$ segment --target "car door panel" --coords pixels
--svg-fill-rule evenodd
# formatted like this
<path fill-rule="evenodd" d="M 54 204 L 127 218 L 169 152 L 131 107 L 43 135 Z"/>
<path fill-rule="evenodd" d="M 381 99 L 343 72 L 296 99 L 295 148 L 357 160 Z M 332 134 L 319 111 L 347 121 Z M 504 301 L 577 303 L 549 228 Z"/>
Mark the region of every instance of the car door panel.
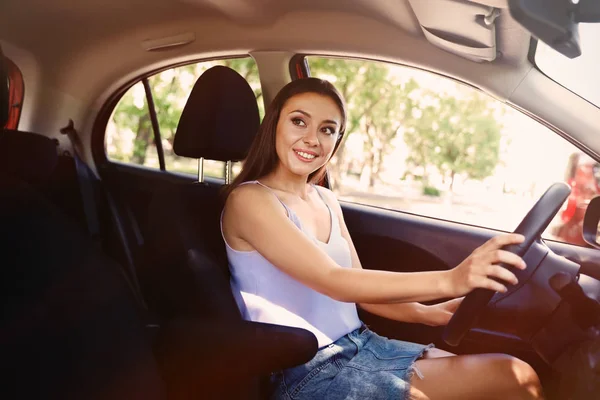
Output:
<path fill-rule="evenodd" d="M 116 163 L 107 163 L 98 170 L 107 187 L 120 203 L 127 205 L 140 229 L 142 237 L 146 235 L 148 214 L 148 209 L 152 198 L 155 193 L 173 184 L 194 182 L 196 180 L 190 175 L 180 174 L 126 164 Z M 223 182 L 212 178 L 206 178 L 203 184 L 208 185 L 221 185 Z"/>

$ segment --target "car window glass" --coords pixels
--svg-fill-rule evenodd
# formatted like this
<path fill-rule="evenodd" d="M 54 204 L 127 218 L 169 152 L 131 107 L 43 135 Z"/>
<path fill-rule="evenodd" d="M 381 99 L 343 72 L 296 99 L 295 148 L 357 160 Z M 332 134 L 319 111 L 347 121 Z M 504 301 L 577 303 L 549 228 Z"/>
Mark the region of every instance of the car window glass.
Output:
<path fill-rule="evenodd" d="M 152 126 L 143 84 L 139 81 L 125 93 L 114 110 L 107 127 L 105 139 L 107 154 L 111 160 L 140 165 L 158 169 L 158 158 L 154 141 Z"/>
<path fill-rule="evenodd" d="M 544 237 L 582 245 L 581 225 L 587 202 L 600 191 L 600 175 L 596 162 L 551 130 L 511 107 L 473 88 L 438 75 L 402 66 L 373 61 L 311 56 L 307 58 L 311 75 L 329 80 L 338 88 L 347 101 L 349 117 L 347 134 L 329 169 L 332 188 L 340 199 L 348 201 L 506 231 L 513 231 L 527 212 L 550 185 L 558 181 L 568 182 L 573 188 L 571 196 L 545 233 Z"/>

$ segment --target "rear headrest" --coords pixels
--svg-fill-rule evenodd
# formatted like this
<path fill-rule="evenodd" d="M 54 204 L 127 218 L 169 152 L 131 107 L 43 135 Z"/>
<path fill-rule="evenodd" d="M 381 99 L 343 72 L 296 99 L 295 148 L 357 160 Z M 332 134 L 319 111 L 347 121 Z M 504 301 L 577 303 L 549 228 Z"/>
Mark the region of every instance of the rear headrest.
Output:
<path fill-rule="evenodd" d="M 9 101 L 8 78 L 8 72 L 5 59 L 0 47 L 0 128 L 3 128 L 6 124 L 8 120 L 9 108 Z"/>
<path fill-rule="evenodd" d="M 183 111 L 178 125 L 174 141 L 174 151 L 178 156 L 224 161 L 239 161 L 244 159 L 258 130 L 260 119 L 257 103 L 253 90 L 244 78 L 232 69 L 221 66 L 215 66 L 204 72 L 196 82 Z"/>
<path fill-rule="evenodd" d="M 56 166 L 58 160 L 56 143 L 50 138 L 37 134 L 12 130 L 0 130 L 0 172 L 17 177 L 29 183 L 36 183 L 44 180 L 51 176 Z"/>

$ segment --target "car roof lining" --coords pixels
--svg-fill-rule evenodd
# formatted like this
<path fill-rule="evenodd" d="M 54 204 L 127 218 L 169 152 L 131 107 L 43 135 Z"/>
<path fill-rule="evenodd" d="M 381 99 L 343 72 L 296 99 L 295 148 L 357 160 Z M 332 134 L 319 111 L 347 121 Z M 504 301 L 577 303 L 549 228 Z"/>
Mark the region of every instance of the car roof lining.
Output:
<path fill-rule="evenodd" d="M 462 59 L 430 44 L 420 31 L 413 32 L 367 16 L 343 11 L 299 11 L 287 13 L 269 25 L 250 25 L 240 24 L 223 17 L 199 18 L 193 15 L 173 21 L 152 23 L 152 19 L 146 20 L 143 28 L 134 25 L 112 32 L 108 28 L 102 37 L 92 35 L 83 45 L 79 43 L 80 39 L 58 39 L 61 46 L 48 46 L 48 41 L 53 42 L 51 36 L 44 40 L 38 40 L 46 34 L 43 30 L 36 35 L 35 45 L 28 43 L 27 36 L 4 25 L 0 26 L 0 37 L 33 53 L 45 72 L 44 80 L 59 89 L 85 101 L 85 94 L 95 94 L 126 76 L 138 74 L 181 61 L 214 56 L 219 54 L 244 53 L 253 51 L 278 50 L 312 53 L 336 53 L 403 63 L 455 76 L 450 66 L 459 63 L 462 73 L 455 77 L 471 82 L 478 81 L 476 86 L 485 88 L 489 65 L 506 65 L 517 70 L 528 63 L 529 35 L 503 14 L 498 21 L 498 46 L 503 55 L 492 63 L 481 64 Z M 148 52 L 143 49 L 141 43 L 148 39 L 155 39 L 187 32 L 195 33 L 196 40 L 188 45 L 164 51 Z M 510 51 L 502 44 L 504 35 L 512 43 Z M 493 93 L 503 97 L 500 90 L 490 85 Z M 106 59 L 118 59 L 120 63 L 107 63 Z M 382 36 L 394 40 L 381 40 Z M 475 79 L 463 79 L 467 76 Z"/>
<path fill-rule="evenodd" d="M 34 53 L 42 63 L 51 63 L 80 54 L 90 47 L 110 46 L 115 38 L 126 37 L 134 39 L 137 51 L 142 40 L 176 34 L 189 31 L 196 32 L 197 42 L 201 42 L 194 50 L 207 51 L 216 47 L 211 45 L 212 35 L 201 28 L 207 23 L 220 33 L 234 26 L 241 30 L 261 32 L 253 37 L 252 49 L 264 49 L 271 45 L 269 36 L 282 34 L 277 27 L 281 22 L 301 18 L 300 28 L 283 31 L 284 39 L 301 36 L 312 42 L 326 42 L 333 39 L 351 44 L 362 36 L 361 22 L 355 27 L 348 27 L 348 19 L 341 16 L 354 16 L 394 29 L 393 37 L 411 36 L 418 38 L 420 46 L 428 45 L 417 18 L 408 0 L 392 2 L 385 0 L 306 0 L 302 2 L 287 0 L 177 0 L 176 4 L 163 0 L 89 0 L 85 2 L 73 2 L 69 0 L 4 0 L 0 6 L 0 15 L 11 15 L 10 19 L 0 24 L 0 37 Z M 503 8 L 497 23 L 497 35 L 498 49 L 503 56 L 496 62 L 516 65 L 526 62 L 527 49 L 529 45 L 528 34 L 510 17 L 504 0 L 481 0 L 477 2 Z M 465 0 L 434 0 L 442 4 L 475 3 Z M 244 38 L 240 36 L 238 47 L 245 47 Z M 167 59 L 174 55 L 163 53 L 160 58 Z M 23 30 L 22 26 L 35 26 L 36 29 Z"/>

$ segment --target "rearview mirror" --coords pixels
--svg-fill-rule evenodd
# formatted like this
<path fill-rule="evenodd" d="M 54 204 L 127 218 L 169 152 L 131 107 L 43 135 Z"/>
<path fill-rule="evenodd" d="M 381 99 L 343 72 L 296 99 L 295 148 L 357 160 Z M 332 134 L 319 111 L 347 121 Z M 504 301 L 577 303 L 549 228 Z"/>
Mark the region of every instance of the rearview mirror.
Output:
<path fill-rule="evenodd" d="M 599 233 L 600 215 L 600 196 L 599 196 L 592 199 L 589 203 L 584 217 L 583 228 L 583 237 L 586 242 L 592 246 L 596 248 L 600 249 L 600 237 Z"/>
<path fill-rule="evenodd" d="M 575 58 L 581 55 L 578 27 L 578 23 L 593 22 L 600 22 L 600 1 L 596 0 L 509 0 L 509 9 L 512 16 L 518 22 L 534 36 L 559 52 L 570 58 Z"/>

